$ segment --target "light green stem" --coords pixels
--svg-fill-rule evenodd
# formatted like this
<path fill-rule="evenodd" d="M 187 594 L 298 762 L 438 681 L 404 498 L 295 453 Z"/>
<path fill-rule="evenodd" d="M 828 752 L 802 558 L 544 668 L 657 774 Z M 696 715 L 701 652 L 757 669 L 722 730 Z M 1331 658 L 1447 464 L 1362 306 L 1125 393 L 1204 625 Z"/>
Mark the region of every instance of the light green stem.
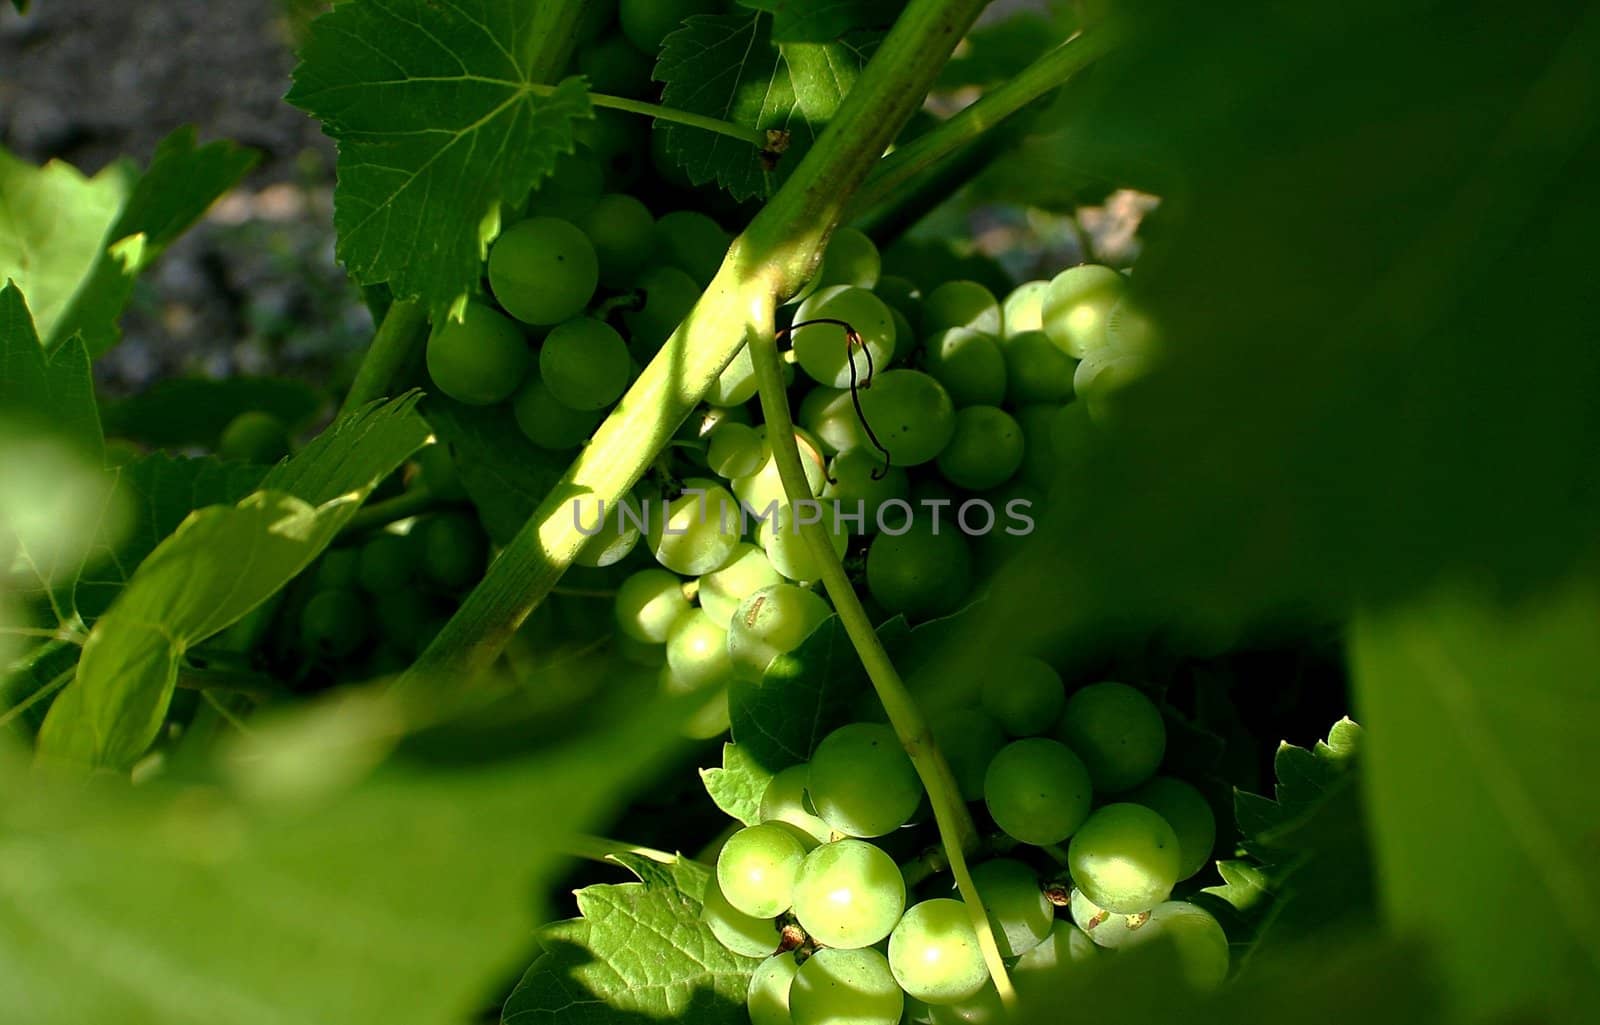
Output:
<path fill-rule="evenodd" d="M 426 332 L 428 316 L 425 309 L 418 301 L 395 301 L 389 307 L 357 371 L 356 376 L 340 410 L 340 415 L 346 415 L 368 403 L 391 395 L 397 375 L 413 357 Z"/>
<path fill-rule="evenodd" d="M 589 99 L 593 106 L 631 113 L 724 135 L 750 144 L 759 149 L 767 148 L 767 138 L 764 132 L 726 121 L 667 106 L 605 94 L 590 92 Z M 556 87 L 546 85 L 530 85 L 528 90 L 538 95 L 549 95 Z"/>
<path fill-rule="evenodd" d="M 427 488 L 419 486 L 396 497 L 366 506 L 359 510 L 340 531 L 340 537 L 348 537 L 425 513 L 443 504 Z"/>
<path fill-rule="evenodd" d="M 651 848 L 635 845 L 609 838 L 591 835 L 579 835 L 571 839 L 564 845 L 566 852 L 574 856 L 613 865 L 612 856 L 618 854 L 632 854 L 662 864 L 670 865 L 679 862 L 679 856 Z"/>

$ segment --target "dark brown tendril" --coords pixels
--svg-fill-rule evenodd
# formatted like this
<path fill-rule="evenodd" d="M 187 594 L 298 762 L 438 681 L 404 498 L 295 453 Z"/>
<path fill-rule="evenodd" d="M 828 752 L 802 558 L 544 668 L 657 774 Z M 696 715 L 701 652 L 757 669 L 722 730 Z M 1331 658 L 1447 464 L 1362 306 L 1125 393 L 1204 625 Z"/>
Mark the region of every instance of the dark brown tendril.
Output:
<path fill-rule="evenodd" d="M 845 331 L 850 380 L 849 389 L 854 410 L 860 424 L 872 444 L 883 455 L 883 466 L 872 470 L 871 479 L 882 480 L 893 466 L 891 453 L 881 442 L 873 430 L 862 408 L 859 391 L 870 387 L 875 371 L 872 353 L 854 327 L 847 322 L 831 318 L 819 318 L 793 324 L 777 332 L 776 338 L 781 341 L 799 328 L 817 325 L 829 325 L 841 327 Z M 866 379 L 858 381 L 856 359 L 856 353 L 858 349 L 864 354 L 867 362 Z M 829 482 L 837 485 L 837 480 L 828 477 Z"/>

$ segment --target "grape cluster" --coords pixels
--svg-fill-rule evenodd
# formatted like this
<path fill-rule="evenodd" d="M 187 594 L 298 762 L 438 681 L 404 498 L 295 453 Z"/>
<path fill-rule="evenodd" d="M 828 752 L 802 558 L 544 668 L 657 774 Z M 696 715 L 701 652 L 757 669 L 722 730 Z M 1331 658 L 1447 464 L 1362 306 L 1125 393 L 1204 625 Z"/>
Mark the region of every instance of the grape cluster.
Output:
<path fill-rule="evenodd" d="M 1118 682 L 1096 682 L 1068 693 L 1056 671 L 1039 659 L 1013 656 L 996 665 L 975 706 L 950 718 L 950 765 L 963 794 L 993 830 L 972 867 L 973 883 L 1022 1005 L 1051 1008 L 1084 983 L 1101 955 L 1166 941 L 1176 962 L 1179 988 L 1205 991 L 1222 984 L 1229 970 L 1227 939 L 1217 921 L 1199 905 L 1172 898 L 1174 888 L 1206 867 L 1217 835 L 1208 800 L 1191 784 L 1158 773 L 1167 745 L 1161 712 L 1140 690 Z M 704 896 L 703 918 L 718 940 L 735 952 L 764 959 L 749 983 L 748 1008 L 753 1025 L 890 1025 L 905 1020 L 933 1025 L 1006 1021 L 970 916 L 949 877 L 931 868 L 928 853 L 902 866 L 889 851 L 907 847 L 906 835 L 928 838 L 921 782 L 893 731 L 887 725 L 858 721 L 826 735 L 807 762 L 774 775 L 760 801 L 758 823 L 738 830 L 722 846 Z"/>

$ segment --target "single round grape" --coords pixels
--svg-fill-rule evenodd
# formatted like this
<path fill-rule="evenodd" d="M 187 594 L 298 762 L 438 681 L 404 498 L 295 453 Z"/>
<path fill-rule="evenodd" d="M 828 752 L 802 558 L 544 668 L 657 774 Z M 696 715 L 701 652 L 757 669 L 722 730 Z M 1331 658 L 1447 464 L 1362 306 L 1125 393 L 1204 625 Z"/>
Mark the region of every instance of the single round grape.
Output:
<path fill-rule="evenodd" d="M 779 945 L 780 937 L 773 921 L 748 915 L 735 909 L 719 889 L 716 873 L 712 872 L 705 885 L 701 918 L 722 945 L 735 953 L 750 957 L 764 957 L 772 955 Z"/>
<path fill-rule="evenodd" d="M 881 275 L 873 290 L 875 294 L 893 309 L 901 313 L 914 328 L 919 323 L 921 316 L 921 293 L 916 283 L 906 277 L 895 275 Z"/>
<path fill-rule="evenodd" d="M 895 979 L 908 994 L 932 1005 L 957 1003 L 975 996 L 989 980 L 989 974 L 966 907 L 960 900 L 938 898 L 917 903 L 907 910 L 891 935 L 888 950 L 888 960 Z"/>
<path fill-rule="evenodd" d="M 850 451 L 867 444 L 867 438 L 856 411 L 849 391 L 819 386 L 808 390 L 799 407 L 797 418 L 799 424 L 817 437 L 826 451 L 832 453 Z"/>
<path fill-rule="evenodd" d="M 622 287 L 635 278 L 655 255 L 655 222 L 648 208 L 637 198 L 627 194 L 611 193 L 600 197 L 594 206 L 579 220 L 579 225 L 591 241 L 596 253 L 600 282 L 611 288 Z"/>
<path fill-rule="evenodd" d="M 1132 930 L 1141 925 L 1148 919 L 1148 912 L 1140 912 L 1133 914 L 1121 914 L 1108 911 L 1093 903 L 1080 889 L 1073 888 L 1069 901 L 1070 913 L 1075 924 L 1098 946 L 1113 950 L 1124 945 Z"/>
<path fill-rule="evenodd" d="M 631 370 L 631 359 L 622 337 L 606 323 L 590 317 L 575 317 L 556 326 L 546 337 L 539 354 L 540 377 L 559 402 L 573 410 L 597 410 L 609 406 L 619 398 L 627 386 Z"/>
<path fill-rule="evenodd" d="M 953 484 L 968 491 L 985 491 L 1003 484 L 1015 474 L 1021 465 L 1024 453 L 1024 439 L 1020 426 L 1009 414 L 993 406 L 971 406 L 957 411 L 955 433 L 938 457 L 937 464 L 942 475 Z"/>
<path fill-rule="evenodd" d="M 756 531 L 757 540 L 766 552 L 772 565 L 785 577 L 800 582 L 817 581 L 821 575 L 821 566 L 800 523 L 801 519 L 816 519 L 818 514 L 830 541 L 835 557 L 842 559 L 847 548 L 849 533 L 838 521 L 827 504 L 823 503 L 816 509 L 785 504 L 780 507 L 772 518 L 763 522 Z"/>
<path fill-rule="evenodd" d="M 323 590 L 313 596 L 302 609 L 299 625 L 299 634 L 302 647 L 308 651 L 326 657 L 340 658 L 354 653 L 366 640 L 368 625 L 365 604 L 352 590 Z"/>
<path fill-rule="evenodd" d="M 1210 804 L 1200 791 L 1185 781 L 1168 776 L 1155 776 L 1128 795 L 1128 801 L 1153 809 L 1171 825 L 1179 840 L 1180 858 L 1180 880 L 1189 878 L 1203 869 L 1210 861 L 1216 838 L 1216 819 Z"/>
<path fill-rule="evenodd" d="M 248 411 L 233 418 L 222 431 L 216 453 L 223 459 L 239 460 L 262 465 L 273 464 L 290 455 L 290 438 L 286 426 L 274 415 L 261 411 Z"/>
<path fill-rule="evenodd" d="M 993 758 L 1007 743 L 1006 735 L 998 723 L 981 711 L 968 708 L 947 708 L 929 714 L 929 728 L 949 767 L 964 801 L 982 800 L 986 770 Z"/>
<path fill-rule="evenodd" d="M 460 481 L 455 460 L 446 444 L 434 443 L 421 448 L 412 458 L 417 468 L 417 482 L 436 498 L 447 501 L 465 501 L 468 496 Z"/>
<path fill-rule="evenodd" d="M 866 351 L 854 350 L 855 379 L 859 384 L 872 376 L 868 368 L 881 369 L 889 365 L 895 350 L 895 327 L 890 308 L 865 288 L 840 285 L 819 290 L 800 304 L 795 314 L 795 324 L 826 319 L 844 321 L 854 329 Z M 851 363 L 852 351 L 844 328 L 833 324 L 812 324 L 791 331 L 791 342 L 798 364 L 814 381 L 832 388 L 848 388 L 852 380 Z"/>
<path fill-rule="evenodd" d="M 1035 280 L 1018 285 L 1002 302 L 1003 336 L 1008 338 L 1028 332 L 1042 331 L 1042 315 L 1043 303 L 1049 287 L 1049 281 Z"/>
<path fill-rule="evenodd" d="M 1072 837 L 1068 852 L 1069 871 L 1075 884 L 1089 901 L 1113 913 L 1130 914 L 1148 910 L 1167 898 L 1178 879 L 1180 852 L 1175 832 L 1160 815 L 1145 806 L 1119 802 L 1098 808 Z"/>
<path fill-rule="evenodd" d="M 868 551 L 866 573 L 868 588 L 874 600 L 890 613 L 901 613 L 913 619 L 929 619 L 954 612 L 967 600 L 971 576 L 970 553 L 963 537 L 951 524 L 942 524 L 937 535 L 927 519 L 914 521 L 906 532 L 897 536 L 886 532 L 877 537 Z"/>
<path fill-rule="evenodd" d="M 615 503 L 602 503 L 585 497 L 573 498 L 573 516 L 589 537 L 574 559 L 576 565 L 591 568 L 603 568 L 616 564 L 632 552 L 641 538 L 646 514 L 644 503 L 630 493 Z"/>
<path fill-rule="evenodd" d="M 786 953 L 768 958 L 759 965 L 752 974 L 747 993 L 746 1005 L 751 1025 L 792 1025 L 789 1002 L 792 985 L 799 968 L 793 953 Z"/>
<path fill-rule="evenodd" d="M 658 569 L 645 569 L 630 575 L 619 587 L 614 603 L 617 624 L 623 633 L 638 641 L 653 644 L 665 644 L 676 621 L 691 612 L 691 607 L 683 592 L 682 581 L 671 573 Z"/>
<path fill-rule="evenodd" d="M 556 452 L 579 447 L 592 435 L 602 418 L 600 411 L 584 411 L 574 410 L 559 402 L 536 375 L 517 393 L 512 406 L 514 417 L 523 434 L 538 447 Z"/>
<path fill-rule="evenodd" d="M 694 576 L 712 571 L 726 562 L 739 542 L 741 531 L 740 513 L 735 498 L 717 483 L 706 479 L 692 478 L 684 482 L 686 493 L 654 509 L 646 533 L 649 548 L 660 564 L 681 575 Z"/>
<path fill-rule="evenodd" d="M 888 936 L 900 919 L 905 906 L 905 883 L 895 860 L 876 846 L 858 839 L 845 839 L 821 845 L 807 854 L 796 877 L 793 893 L 793 911 L 802 928 L 819 943 L 836 948 L 870 947 Z"/>
<path fill-rule="evenodd" d="M 890 307 L 895 327 L 896 342 L 892 362 L 901 363 L 909 360 L 917 348 L 917 334 L 911 321 L 900 310 Z"/>
<path fill-rule="evenodd" d="M 667 660 L 677 687 L 683 692 L 697 692 L 719 686 L 726 686 L 734 676 L 727 649 L 727 632 L 725 623 L 719 624 L 702 609 L 696 609 L 680 617 L 670 630 L 667 643 Z"/>
<path fill-rule="evenodd" d="M 753 683 L 761 680 L 774 660 L 794 650 L 833 613 L 826 602 L 815 593 L 790 584 L 778 584 L 753 592 L 742 601 L 730 622 L 728 638 L 729 652 L 736 675 Z"/>
<path fill-rule="evenodd" d="M 1015 741 L 1002 750 L 991 763 L 985 778 L 985 802 L 997 825 L 1007 834 L 1024 843 L 1042 846 L 1059 843 L 1079 829 L 1088 817 L 1093 795 L 1089 775 L 1083 764 L 1071 750 L 1053 740 L 1036 737 Z"/>
<path fill-rule="evenodd" d="M 511 226 L 490 246 L 488 275 L 492 292 L 502 307 L 519 320 L 533 325 L 553 325 L 579 314 L 589 303 L 599 282 L 599 267 L 594 247 L 582 230 L 570 222 L 556 217 L 534 217 Z"/>
<path fill-rule="evenodd" d="M 957 407 L 976 405 L 998 406 L 1007 395 L 1007 364 L 1005 355 L 994 337 L 968 328 L 949 328 L 932 336 L 924 342 L 927 372 L 942 384 Z"/>
<path fill-rule="evenodd" d="M 828 479 L 821 496 L 838 513 L 840 526 L 854 532 L 870 535 L 878 532 L 878 516 L 885 503 L 895 500 L 905 501 L 910 495 L 910 484 L 907 472 L 899 467 L 890 467 L 886 472 L 881 457 L 874 449 L 855 449 L 837 454 L 828 464 Z"/>
<path fill-rule="evenodd" d="M 637 350 L 649 355 L 658 351 L 686 317 L 700 298 L 701 288 L 687 273 L 675 266 L 656 266 L 642 273 L 634 284 L 643 292 L 644 305 L 639 309 L 623 313 L 623 321 Z"/>
<path fill-rule="evenodd" d="M 1002 330 L 1002 314 L 1000 304 L 989 290 L 978 282 L 967 280 L 956 280 L 943 283 L 925 296 L 922 306 L 924 331 L 931 334 L 953 328 L 967 328 L 992 336 L 998 336 Z"/>
<path fill-rule="evenodd" d="M 1065 703 L 1065 690 L 1059 674 L 1045 662 L 1033 656 L 1002 656 L 984 681 L 980 694 L 983 709 L 998 721 L 1005 730 L 1014 737 L 1027 737 L 1044 733 L 1058 720 Z"/>
<path fill-rule="evenodd" d="M 790 988 L 790 1014 L 793 1025 L 898 1025 L 904 1010 L 905 995 L 897 984 L 883 955 L 872 949 L 824 949 L 818 951 L 800 967 Z"/>
<path fill-rule="evenodd" d="M 971 873 L 1002 956 L 1008 958 L 1022 955 L 1035 947 L 1047 937 L 1055 920 L 1053 907 L 1043 893 L 1038 876 L 1026 864 L 1012 859 L 996 858 L 975 866 Z"/>
<path fill-rule="evenodd" d="M 473 583 L 482 575 L 488 561 L 488 540 L 476 518 L 461 513 L 446 513 L 430 517 L 418 525 L 415 531 L 424 573 L 442 588 L 449 590 L 461 589 Z"/>
<path fill-rule="evenodd" d="M 710 283 L 722 263 L 732 238 L 715 220 L 702 213 L 684 210 L 666 213 L 656 223 L 656 245 L 665 262 L 684 271 L 702 287 Z"/>
<path fill-rule="evenodd" d="M 361 550 L 358 575 L 362 589 L 371 594 L 378 595 L 405 587 L 413 580 L 417 568 L 416 547 L 413 540 L 406 536 L 390 533 L 380 533 L 364 544 Z"/>
<path fill-rule="evenodd" d="M 833 836 L 833 828 L 815 812 L 806 795 L 805 789 L 810 769 L 806 763 L 787 767 L 775 775 L 763 791 L 758 814 L 762 822 L 784 822 L 800 830 L 820 843 L 828 842 Z"/>
<path fill-rule="evenodd" d="M 931 376 L 914 370 L 892 370 L 875 375 L 870 388 L 859 393 L 863 413 L 880 440 L 891 454 L 894 465 L 905 467 L 920 465 L 936 458 L 953 436 L 956 424 L 954 403 L 943 386 Z"/>
<path fill-rule="evenodd" d="M 813 280 L 812 291 L 842 285 L 871 289 L 877 285 L 882 269 L 881 257 L 876 246 L 865 233 L 844 225 L 835 231 L 829 241 L 818 273 Z"/>
<path fill-rule="evenodd" d="M 596 93 L 639 99 L 648 95 L 651 86 L 652 60 L 619 32 L 595 41 L 580 49 L 577 58 L 578 69 L 589 81 L 589 88 Z"/>
<path fill-rule="evenodd" d="M 1090 263 L 1065 270 L 1050 282 L 1041 310 L 1041 327 L 1056 345 L 1069 355 L 1081 360 L 1100 349 L 1106 341 L 1105 325 L 1108 313 L 1127 290 L 1127 279 L 1112 268 Z"/>
<path fill-rule="evenodd" d="M 1042 1020 L 1047 1009 L 1074 1005 L 1074 998 L 1091 977 L 1100 955 L 1097 946 L 1070 922 L 1057 921 L 1046 939 L 1020 958 L 1011 970 L 1011 979 L 1018 996 L 1019 1005 L 1028 1020 Z"/>
<path fill-rule="evenodd" d="M 976 995 L 960 1003 L 947 1005 L 930 1005 L 927 1019 L 928 1025 L 1008 1025 L 1013 1019 L 1005 1009 L 996 989 L 990 981 Z"/>
<path fill-rule="evenodd" d="M 1074 376 L 1078 362 L 1058 348 L 1042 330 L 1013 334 L 1000 344 L 1006 370 L 1006 389 L 1010 402 L 1019 405 L 1030 403 L 1053 403 L 1058 405 L 1070 401 L 1074 394 Z"/>
<path fill-rule="evenodd" d="M 1087 764 L 1097 792 L 1112 793 L 1126 791 L 1152 776 L 1160 765 L 1165 749 L 1166 733 L 1160 712 L 1148 697 L 1125 683 L 1105 682 L 1083 687 L 1068 698 L 1055 734 Z"/>
<path fill-rule="evenodd" d="M 622 31 L 638 49 L 652 56 L 657 54 L 665 37 L 680 28 L 685 19 L 694 15 L 711 14 L 720 12 L 720 0 L 618 0 L 618 16 Z"/>
<path fill-rule="evenodd" d="M 767 823 L 741 829 L 728 839 L 718 857 L 716 867 L 719 889 L 735 909 L 758 918 L 773 918 L 790 908 L 796 874 L 806 853 L 799 840 L 783 824 Z"/>
<path fill-rule="evenodd" d="M 885 836 L 908 822 L 922 800 L 923 790 L 915 769 L 891 727 L 874 723 L 854 723 L 838 728 L 823 738 L 812 755 L 806 790 L 818 815 L 836 831 L 851 837 Z"/>
<path fill-rule="evenodd" d="M 1191 989 L 1202 992 L 1212 991 L 1221 986 L 1228 974 L 1230 953 L 1227 936 L 1215 918 L 1198 906 L 1184 901 L 1166 901 L 1153 908 L 1142 925 L 1130 932 L 1123 949 L 1149 948 L 1165 942 L 1176 959 L 1180 975 Z"/>
<path fill-rule="evenodd" d="M 470 405 L 491 405 L 502 401 L 514 393 L 531 367 L 533 360 L 521 331 L 513 321 L 483 303 L 467 302 L 461 321 L 450 318 L 434 326 L 427 343 L 425 360 L 430 378 L 442 393 L 452 399 Z"/>
<path fill-rule="evenodd" d="M 680 728 L 683 735 L 692 740 L 709 740 L 726 735 L 730 727 L 730 709 L 727 688 L 723 687 L 705 691 L 704 702 L 683 721 Z M 664 691 L 669 694 L 684 694 L 687 688 L 675 679 L 664 682 Z M 670 665 L 663 670 L 664 676 L 671 677 Z"/>
<path fill-rule="evenodd" d="M 318 561 L 314 575 L 314 581 L 319 590 L 336 589 L 352 589 L 359 586 L 360 574 L 360 548 L 335 548 L 328 549 Z"/>
<path fill-rule="evenodd" d="M 767 440 L 768 454 L 760 469 L 750 476 L 737 478 L 731 483 L 732 491 L 752 515 L 768 515 L 789 501 L 781 479 L 776 459 L 770 451 L 771 441 Z M 826 481 L 826 464 L 819 447 L 802 432 L 796 431 L 796 439 L 802 465 L 812 496 L 820 495 Z"/>
<path fill-rule="evenodd" d="M 747 346 L 740 349 L 718 376 L 706 396 L 707 401 L 719 406 L 740 406 L 756 396 L 759 386 L 752 356 Z"/>
<path fill-rule="evenodd" d="M 766 554 L 758 546 L 745 542 L 740 542 L 723 565 L 699 579 L 698 594 L 700 605 L 715 622 L 727 626 L 743 600 L 751 594 L 763 588 L 784 582 L 782 576 L 772 565 Z"/>
<path fill-rule="evenodd" d="M 559 156 L 551 172 L 529 196 L 525 209 L 529 216 L 541 215 L 573 220 L 590 210 L 600 197 L 604 186 L 601 166 L 596 156 L 581 147 Z"/>
<path fill-rule="evenodd" d="M 717 475 L 727 480 L 750 475 L 758 471 L 769 456 L 762 434 L 753 427 L 742 423 L 727 422 L 718 425 L 710 434 L 707 455 L 708 465 Z"/>

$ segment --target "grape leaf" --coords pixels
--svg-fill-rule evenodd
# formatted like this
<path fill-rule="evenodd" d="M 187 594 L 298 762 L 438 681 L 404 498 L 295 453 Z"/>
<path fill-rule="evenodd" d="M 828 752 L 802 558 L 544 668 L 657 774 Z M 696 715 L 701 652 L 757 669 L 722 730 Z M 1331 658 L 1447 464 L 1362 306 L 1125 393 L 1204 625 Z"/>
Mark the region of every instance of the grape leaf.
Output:
<path fill-rule="evenodd" d="M 134 440 L 158 447 L 213 445 L 229 422 L 243 412 L 256 411 L 272 414 L 295 432 L 315 417 L 324 399 L 301 382 L 276 378 L 230 377 L 221 379 L 197 378 L 168 378 L 159 381 L 139 394 L 108 405 L 102 410 L 106 435 Z"/>
<path fill-rule="evenodd" d="M 740 6 L 772 14 L 772 38 L 778 42 L 827 42 L 841 38 L 853 31 L 885 28 L 892 24 L 905 5 L 906 0 L 740 0 Z"/>
<path fill-rule="evenodd" d="M 750 975 L 759 961 L 727 951 L 701 921 L 701 897 L 709 875 L 705 869 L 683 858 L 664 865 L 635 855 L 619 854 L 613 858 L 639 878 L 639 882 L 585 887 L 576 893 L 581 918 L 549 925 L 538 934 L 542 951 L 503 1006 L 502 1025 L 627 1023 L 645 1018 L 694 1022 L 698 1025 L 749 1025 L 744 1001 Z"/>
<path fill-rule="evenodd" d="M 162 140 L 145 172 L 134 181 L 116 217 L 96 249 L 93 263 L 76 287 L 55 325 L 44 335 L 49 348 L 78 333 L 93 356 L 111 347 L 119 337 L 117 322 L 132 293 L 134 277 L 157 260 L 167 247 L 203 215 L 215 200 L 234 185 L 256 164 L 258 154 L 226 141 L 197 146 L 194 127 L 181 127 Z"/>
<path fill-rule="evenodd" d="M 71 444 L 84 455 L 97 461 L 103 459 L 103 436 L 94 394 L 88 354 L 79 340 L 46 353 L 41 344 L 27 300 L 13 281 L 0 288 L 0 418 L 10 422 L 13 428 L 24 425 L 45 429 Z"/>
<path fill-rule="evenodd" d="M 1369 609 L 1357 619 L 1352 646 L 1357 699 L 1371 725 L 1364 765 L 1385 918 L 1396 928 L 1431 940 L 1463 1017 L 1584 1021 L 1600 997 L 1600 793 L 1592 784 L 1593 732 L 1600 710 L 1600 589 L 1592 576 L 1580 575 L 1535 597 L 1515 600 L 1463 583 L 1395 607 Z"/>
<path fill-rule="evenodd" d="M 166 713 L 181 656 L 190 647 L 231 625 L 279 590 L 315 558 L 339 532 L 374 486 L 424 442 L 428 429 L 414 413 L 416 393 L 389 402 L 368 406 L 342 419 L 294 457 L 270 471 L 259 490 L 236 505 L 211 507 L 191 514 L 178 529 L 149 554 L 90 633 L 76 679 L 56 699 L 38 737 L 41 758 L 125 769 L 138 759 L 157 734 Z"/>
<path fill-rule="evenodd" d="M 710 797 L 719 809 L 746 826 L 759 823 L 759 808 L 762 796 L 773 775 L 748 756 L 738 743 L 723 744 L 723 766 L 700 769 L 700 776 Z"/>
<path fill-rule="evenodd" d="M 573 121 L 593 116 L 583 81 L 569 78 L 551 91 L 537 89 L 525 55 L 540 21 L 530 5 L 502 0 L 357 0 L 340 5 L 313 23 L 287 101 L 319 119 L 339 148 L 335 212 L 339 255 L 360 285 L 387 282 L 397 298 L 420 297 L 435 313 L 477 288 L 484 256 L 483 226 L 497 224 L 501 208 L 518 204 L 551 171 L 558 156 L 573 150 Z"/>
<path fill-rule="evenodd" d="M 683 28 L 667 36 L 654 75 L 664 83 L 663 104 L 759 130 L 788 132 L 788 146 L 775 171 L 765 170 L 760 152 L 750 143 L 687 126 L 657 122 L 657 130 L 665 133 L 665 147 L 696 185 L 714 182 L 740 200 L 766 198 L 777 188 L 820 134 L 859 75 L 867 57 L 862 47 L 850 42 L 773 44 L 770 16 L 756 12 L 691 17 Z"/>
<path fill-rule="evenodd" d="M 866 688 L 865 674 L 839 618 L 835 614 L 816 629 L 797 649 L 776 659 L 759 683 L 737 679 L 729 688 L 729 703 L 733 739 L 753 764 L 771 773 L 807 760 L 817 744 L 827 733 L 850 720 L 851 704 Z"/>
<path fill-rule="evenodd" d="M 538 505 L 560 479 L 566 467 L 564 459 L 533 444 L 518 427 L 509 406 L 473 407 L 440 396 L 430 395 L 423 412 L 444 443 L 450 445 L 460 482 L 478 509 L 485 528 L 496 543 L 508 543 L 526 523 Z"/>
<path fill-rule="evenodd" d="M 0 750 L 0 963 L 0 1002 L 11 1019 L 34 1025 L 111 1021 L 124 1025 L 307 1025 L 314 1022 L 426 1025 L 477 1020 L 485 995 L 502 987 L 504 966 L 524 950 L 548 889 L 562 871 L 569 839 L 596 824 L 674 738 L 647 703 L 509 758 L 458 760 L 445 764 L 398 757 L 314 801 L 244 800 L 221 786 L 178 786 L 159 778 L 137 788 L 64 782 L 27 772 L 9 745 Z M 256 718 L 254 739 L 228 780 L 257 763 L 297 754 L 296 767 L 320 769 L 343 752 L 287 747 Z M 346 707 L 320 714 L 316 735 L 341 737 Z"/>

